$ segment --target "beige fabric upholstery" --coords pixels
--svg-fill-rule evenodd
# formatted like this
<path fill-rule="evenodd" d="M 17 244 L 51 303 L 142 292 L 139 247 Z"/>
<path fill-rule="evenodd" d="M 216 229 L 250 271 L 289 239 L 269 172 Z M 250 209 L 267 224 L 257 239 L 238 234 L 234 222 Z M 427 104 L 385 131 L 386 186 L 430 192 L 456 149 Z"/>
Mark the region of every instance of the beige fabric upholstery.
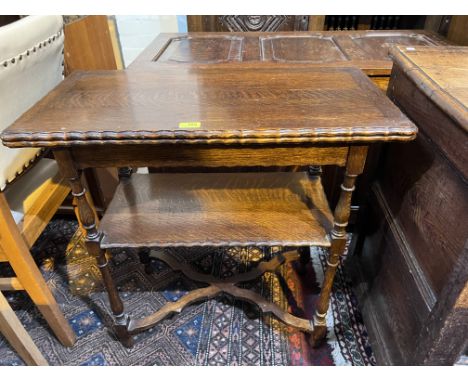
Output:
<path fill-rule="evenodd" d="M 56 86 L 63 78 L 63 22 L 61 16 L 29 16 L 0 28 L 0 132 L 10 125 L 20 116 Z M 39 149 L 10 149 L 0 144 L 0 191 L 4 189 L 7 183 L 14 179 L 39 153 Z"/>
<path fill-rule="evenodd" d="M 24 201 L 47 180 L 53 178 L 58 172 L 58 166 L 55 160 L 43 158 L 29 170 L 25 176 L 21 177 L 11 185 L 7 187 L 4 193 L 14 219 L 17 224 L 24 218 Z"/>

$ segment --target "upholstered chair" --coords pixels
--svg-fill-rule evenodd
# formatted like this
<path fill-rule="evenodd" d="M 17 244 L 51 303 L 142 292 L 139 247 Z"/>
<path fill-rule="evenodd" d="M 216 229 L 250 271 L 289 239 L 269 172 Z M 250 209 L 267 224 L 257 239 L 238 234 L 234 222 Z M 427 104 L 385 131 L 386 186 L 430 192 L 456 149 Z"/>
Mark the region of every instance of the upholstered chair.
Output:
<path fill-rule="evenodd" d="M 44 153 L 38 149 L 10 149 L 0 144 L 0 261 L 9 262 L 17 277 L 0 279 L 0 290 L 24 290 L 35 304 L 61 343 L 66 346 L 72 346 L 75 341 L 75 335 L 60 309 L 31 255 L 29 250 L 70 191 L 58 172 L 58 167 L 53 159 L 44 158 Z M 61 16 L 28 16 L 0 28 L 0 133 L 56 86 L 63 78 L 63 22 Z M 14 348 L 26 347 L 17 336 L 8 336 L 12 329 L 7 327 L 10 320 L 2 319 L 0 328 Z"/>

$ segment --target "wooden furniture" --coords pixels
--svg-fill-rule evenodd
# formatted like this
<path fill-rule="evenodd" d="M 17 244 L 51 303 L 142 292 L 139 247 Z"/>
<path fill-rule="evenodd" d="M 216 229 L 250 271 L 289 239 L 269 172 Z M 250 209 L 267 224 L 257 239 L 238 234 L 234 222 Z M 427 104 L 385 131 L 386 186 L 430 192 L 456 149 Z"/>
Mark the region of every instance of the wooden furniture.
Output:
<path fill-rule="evenodd" d="M 184 64 L 188 65 L 232 63 L 247 63 L 256 61 L 295 64 L 302 63 L 332 66 L 344 66 L 355 65 L 364 71 L 380 87 L 386 91 L 393 61 L 388 57 L 389 46 L 393 45 L 430 46 L 447 44 L 440 36 L 432 32 L 417 30 L 399 30 L 397 31 L 345 31 L 252 33 L 194 33 L 160 34 L 129 67 L 130 70 L 151 70 L 158 64 Z"/>
<path fill-rule="evenodd" d="M 392 62 L 388 55 L 389 46 L 396 44 L 417 46 L 422 45 L 445 45 L 444 41 L 436 34 L 424 31 L 401 31 L 353 31 L 331 32 L 221 33 L 198 33 L 160 34 L 129 67 L 128 70 L 157 70 L 162 65 L 193 66 L 211 64 L 230 64 L 247 65 L 257 62 L 276 64 L 308 64 L 322 66 L 348 66 L 352 64 L 362 69 L 381 90 L 386 90 L 390 76 Z M 353 197 L 350 221 L 354 224 L 362 214 L 358 212 L 366 207 L 368 185 L 374 174 L 379 151 L 377 147 L 370 147 L 365 173 L 360 179 Z M 322 179 L 331 208 L 335 207 L 339 198 L 339 186 L 344 173 L 342 168 L 324 167 Z M 168 171 L 164 169 L 150 169 L 150 171 Z"/>
<path fill-rule="evenodd" d="M 407 47 L 393 50 L 394 67 L 387 95 L 418 125 L 420 132 L 416 140 L 407 145 L 390 145 L 384 153 L 378 179 L 372 186 L 371 201 L 372 219 L 368 221 L 365 240 L 357 268 L 363 272 L 356 280 L 358 296 L 375 355 L 381 364 L 454 364 L 467 345 L 468 337 L 468 254 L 467 250 L 468 204 L 468 136 L 468 49 L 461 47 Z"/>
<path fill-rule="evenodd" d="M 427 16 L 409 15 L 327 15 L 325 19 L 324 26 L 325 30 L 388 30 L 415 29 L 421 29 L 424 25 Z"/>
<path fill-rule="evenodd" d="M 319 30 L 342 30 L 346 31 L 355 30 L 386 30 L 409 29 L 418 29 L 422 28 L 427 16 L 409 16 L 389 15 L 377 16 L 367 15 L 363 16 L 353 15 L 329 15 L 325 16 L 305 15 L 300 16 L 282 15 L 197 15 L 193 16 L 187 16 L 188 32 L 273 32 Z"/>
<path fill-rule="evenodd" d="M 122 57 L 119 44 L 117 40 L 118 36 L 114 19 L 110 17 L 102 15 L 93 15 L 83 17 L 65 24 L 64 29 L 64 51 L 65 75 L 69 75 L 76 70 L 120 70 L 124 68 Z M 84 176 L 94 204 L 99 213 L 106 209 L 115 191 L 118 181 L 117 170 L 113 168 L 103 168 L 101 169 L 89 169 L 84 172 Z"/>
<path fill-rule="evenodd" d="M 0 290 L 0 331 L 11 345 L 21 357 L 28 366 L 48 366 L 47 362 L 27 332 L 10 306 L 7 300 Z"/>
<path fill-rule="evenodd" d="M 455 15 L 450 17 L 449 26 L 447 29 L 447 39 L 455 44 L 464 45 L 468 45 L 468 35 L 467 31 L 468 25 L 468 15 Z"/>
<path fill-rule="evenodd" d="M 26 291 L 62 344 L 71 347 L 75 341 L 75 335 L 60 309 L 33 259 L 29 250 L 52 217 L 70 190 L 58 172 L 58 167 L 54 160 L 43 158 L 40 150 L 36 148 L 30 149 L 12 150 L 2 145 L 0 149 L 0 261 L 9 263 L 17 277 L 0 279 L 0 290 L 22 290 Z M 63 77 L 63 39 L 62 20 L 60 16 L 30 16 L 0 28 L 0 40 L 8 42 L 2 49 L 0 60 L 2 67 L 0 74 L 0 102 L 2 109 L 0 116 L 0 132 L 9 125 L 59 83 Z M 5 335 L 11 338 L 11 326 L 16 327 L 8 306 L 2 303 L 5 308 Z M 37 349 L 30 340 L 25 340 L 24 344 L 32 354 L 37 353 Z M 24 337 L 24 330 L 17 332 L 19 337 Z M 42 362 L 36 354 L 33 358 L 38 362 Z"/>
<path fill-rule="evenodd" d="M 76 70 L 114 70 L 123 68 L 122 60 L 120 50 L 113 41 L 114 37 L 110 28 L 115 27 L 111 20 L 111 23 L 107 16 L 96 16 L 87 16 L 71 22 L 65 25 L 64 29 L 65 37 L 64 51 L 65 61 L 65 69 L 67 75 Z"/>
<path fill-rule="evenodd" d="M 227 293 L 257 304 L 264 312 L 272 312 L 285 322 L 312 334 L 313 343 L 317 345 L 326 333 L 326 317 L 334 274 L 345 245 L 351 198 L 357 176 L 363 171 L 368 145 L 380 141 L 405 141 L 414 139 L 417 129 L 358 68 L 320 68 L 303 65 L 249 65 L 197 66 L 160 66 L 158 70 L 144 71 L 74 73 L 4 132 L 1 139 L 8 147 L 52 147 L 63 175 L 70 181 L 73 194 L 78 200 L 80 217 L 87 231 L 86 240 L 89 253 L 96 258 L 106 286 L 115 320 L 115 331 L 124 344 L 131 346 L 131 335 L 155 324 L 171 312 L 179 311 L 185 304 L 221 293 Z M 307 250 L 310 245 L 330 246 L 330 255 L 324 282 L 313 322 L 293 316 L 251 292 L 234 286 L 240 281 L 274 269 L 276 265 L 299 258 L 297 254 L 289 252 L 245 276 L 222 281 L 198 276 L 185 267 L 177 268 L 211 285 L 189 293 L 182 299 L 145 318 L 132 319 L 127 315 L 112 280 L 104 250 L 117 247 L 140 247 L 195 246 L 283 245 L 301 248 L 303 264 L 310 258 Z M 178 167 L 224 167 L 314 165 L 336 165 L 346 167 L 338 204 L 333 216 L 325 200 L 320 180 L 302 173 L 285 172 L 249 174 L 149 174 L 124 177 L 98 228 L 78 173 L 83 168 L 109 166 L 110 162 L 119 167 L 157 166 Z M 160 258 L 173 266 L 172 259 Z"/>
<path fill-rule="evenodd" d="M 317 24 L 317 18 L 322 21 L 322 30 L 324 16 L 302 16 L 280 15 L 198 15 L 192 16 L 188 15 L 187 20 L 188 32 L 257 32 L 296 31 L 304 31 L 309 30 L 309 24 L 312 27 Z M 312 21 L 309 23 L 309 19 Z"/>

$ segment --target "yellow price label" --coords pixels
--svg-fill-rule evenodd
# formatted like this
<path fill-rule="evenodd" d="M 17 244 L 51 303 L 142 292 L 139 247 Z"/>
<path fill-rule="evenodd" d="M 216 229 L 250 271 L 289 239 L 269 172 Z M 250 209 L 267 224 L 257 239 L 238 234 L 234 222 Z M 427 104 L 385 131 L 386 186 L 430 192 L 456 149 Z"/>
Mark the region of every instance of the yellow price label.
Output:
<path fill-rule="evenodd" d="M 201 122 L 180 122 L 178 127 L 181 129 L 191 129 L 200 128 L 201 126 Z"/>

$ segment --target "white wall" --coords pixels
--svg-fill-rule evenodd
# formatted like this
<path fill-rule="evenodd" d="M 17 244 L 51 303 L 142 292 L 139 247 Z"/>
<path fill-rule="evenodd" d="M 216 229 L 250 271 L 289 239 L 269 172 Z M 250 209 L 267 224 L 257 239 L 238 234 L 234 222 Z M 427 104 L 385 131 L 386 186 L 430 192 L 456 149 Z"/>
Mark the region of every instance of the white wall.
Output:
<path fill-rule="evenodd" d="M 186 16 L 165 16 L 143 15 L 122 16 L 116 15 L 116 21 L 125 68 L 150 44 L 159 33 L 163 33 L 186 32 Z"/>

